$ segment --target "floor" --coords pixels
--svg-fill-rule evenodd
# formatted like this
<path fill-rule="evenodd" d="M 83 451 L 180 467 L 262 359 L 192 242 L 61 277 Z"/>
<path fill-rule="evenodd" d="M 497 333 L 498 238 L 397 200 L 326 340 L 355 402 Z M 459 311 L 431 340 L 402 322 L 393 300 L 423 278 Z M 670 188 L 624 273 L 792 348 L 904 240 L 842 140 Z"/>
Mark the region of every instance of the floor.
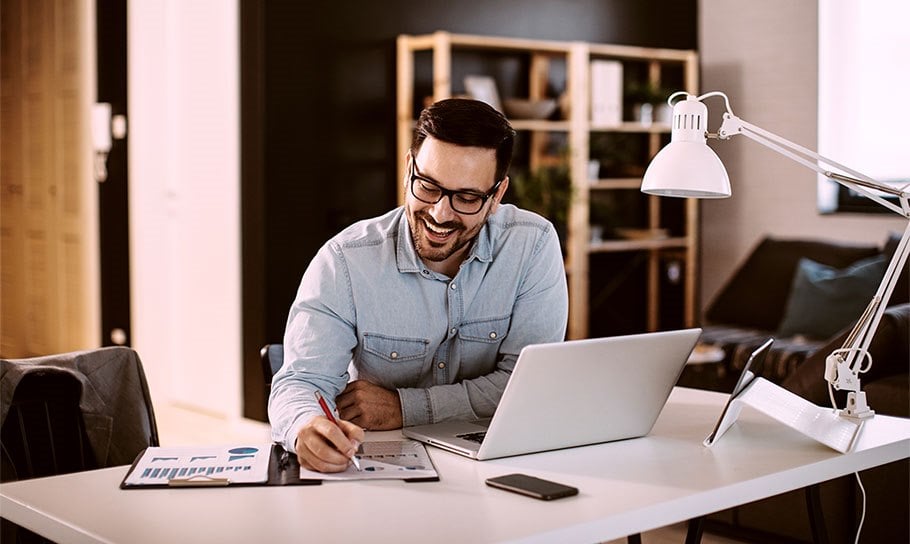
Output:
<path fill-rule="evenodd" d="M 192 445 L 213 445 L 240 442 L 271 442 L 268 424 L 246 419 L 230 421 L 222 417 L 213 416 L 190 408 L 171 404 L 155 404 L 155 413 L 159 434 L 159 439 L 162 446 Z"/>
<path fill-rule="evenodd" d="M 268 424 L 249 420 L 230 421 L 223 418 L 203 413 L 183 406 L 162 404 L 155 407 L 155 411 L 161 446 L 190 445 L 205 445 L 241 442 L 271 442 Z M 643 544 L 679 544 L 686 540 L 686 524 L 677 524 L 641 534 Z M 714 535 L 705 534 L 702 539 L 702 544 L 738 544 L 740 541 Z M 626 539 L 618 539 L 604 544 L 626 544 Z"/>

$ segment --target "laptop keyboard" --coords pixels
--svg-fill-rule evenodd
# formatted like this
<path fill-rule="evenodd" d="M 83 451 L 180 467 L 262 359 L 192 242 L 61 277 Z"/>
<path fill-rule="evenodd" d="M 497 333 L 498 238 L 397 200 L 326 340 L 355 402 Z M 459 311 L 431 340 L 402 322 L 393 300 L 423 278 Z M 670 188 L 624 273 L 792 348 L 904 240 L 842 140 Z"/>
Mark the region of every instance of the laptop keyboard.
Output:
<path fill-rule="evenodd" d="M 456 437 L 473 442 L 480 444 L 483 440 L 486 434 L 486 431 L 481 431 L 477 432 L 467 433 L 461 434 L 457 434 Z"/>

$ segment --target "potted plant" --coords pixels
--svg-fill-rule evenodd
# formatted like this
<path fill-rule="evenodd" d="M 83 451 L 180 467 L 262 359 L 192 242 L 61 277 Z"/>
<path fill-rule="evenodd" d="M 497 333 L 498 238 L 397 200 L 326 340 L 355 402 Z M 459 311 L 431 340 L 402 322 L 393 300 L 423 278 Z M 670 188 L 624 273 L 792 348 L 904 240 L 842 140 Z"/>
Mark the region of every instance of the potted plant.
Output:
<path fill-rule="evenodd" d="M 667 103 L 667 98 L 674 92 L 649 82 L 635 82 L 628 85 L 626 89 L 626 99 L 632 107 L 634 121 L 649 125 L 653 122 L 669 124 L 672 116 L 672 109 Z"/>

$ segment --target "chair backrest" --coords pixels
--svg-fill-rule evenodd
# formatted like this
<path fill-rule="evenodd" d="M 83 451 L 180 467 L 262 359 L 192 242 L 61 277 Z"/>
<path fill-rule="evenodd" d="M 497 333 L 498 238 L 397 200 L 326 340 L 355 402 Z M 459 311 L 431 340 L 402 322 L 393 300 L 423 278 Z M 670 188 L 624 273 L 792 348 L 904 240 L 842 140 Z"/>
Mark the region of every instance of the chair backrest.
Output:
<path fill-rule="evenodd" d="M 0 483 L 95 469 L 97 465 L 86 431 L 79 404 L 83 386 L 75 375 L 62 370 L 48 370 L 29 374 L 22 378 L 14 392 L 0 434 Z M 5 519 L 0 519 L 0 542 L 22 544 L 53 544 L 48 540 Z"/>
<path fill-rule="evenodd" d="M 265 387 L 266 398 L 268 398 L 271 388 L 271 383 L 273 375 L 280 369 L 283 363 L 283 344 L 279 343 L 265 344 L 260 351 L 260 355 L 263 374 Z"/>
<path fill-rule="evenodd" d="M 13 481 L 67 473 L 97 468 L 97 464 L 87 436 L 79 402 L 82 392 L 82 385 L 76 376 L 62 369 L 48 369 L 25 375 L 15 389 L 6 419 L 0 430 L 0 445 L 3 468 L 0 481 Z"/>
<path fill-rule="evenodd" d="M 0 372 L 3 389 L 0 433 L 3 467 L 2 480 L 21 479 L 131 463 L 146 447 L 159 445 L 156 420 L 147 383 L 139 356 L 134 350 L 122 346 L 20 359 L 0 359 Z"/>

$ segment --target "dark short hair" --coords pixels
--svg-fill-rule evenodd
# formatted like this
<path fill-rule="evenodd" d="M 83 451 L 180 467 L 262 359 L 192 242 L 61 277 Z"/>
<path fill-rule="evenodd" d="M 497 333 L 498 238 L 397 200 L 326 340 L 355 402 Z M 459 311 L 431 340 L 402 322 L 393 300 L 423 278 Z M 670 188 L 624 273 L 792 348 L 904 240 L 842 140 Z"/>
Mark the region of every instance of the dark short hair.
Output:
<path fill-rule="evenodd" d="M 505 116 L 484 102 L 470 99 L 451 98 L 438 101 L 427 107 L 421 113 L 417 122 L 411 147 L 411 156 L 416 156 L 427 137 L 431 136 L 438 140 L 456 145 L 494 149 L 496 153 L 496 178 L 493 182 L 498 182 L 507 175 L 512 157 L 515 133 Z"/>

